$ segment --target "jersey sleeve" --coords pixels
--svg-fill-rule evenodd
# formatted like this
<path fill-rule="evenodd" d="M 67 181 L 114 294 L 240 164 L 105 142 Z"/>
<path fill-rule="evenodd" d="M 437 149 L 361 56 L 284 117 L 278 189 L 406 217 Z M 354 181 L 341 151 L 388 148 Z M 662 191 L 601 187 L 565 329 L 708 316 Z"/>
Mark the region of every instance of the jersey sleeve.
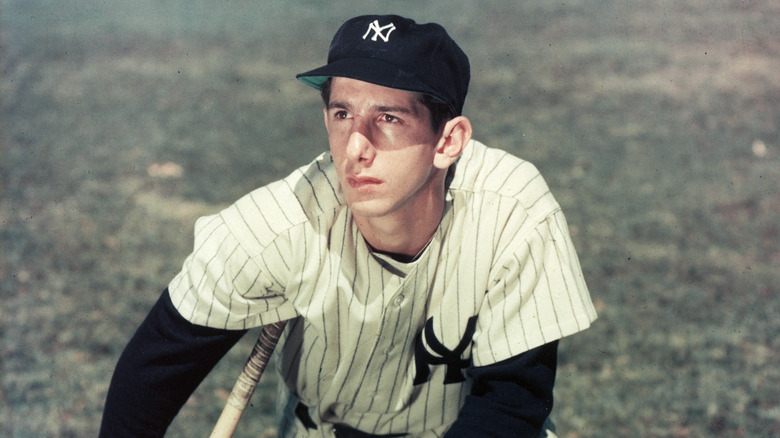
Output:
<path fill-rule="evenodd" d="M 171 303 L 168 291 L 164 291 L 125 348 L 116 366 L 106 398 L 99 438 L 162 437 L 175 416 L 195 389 L 220 359 L 245 334 L 244 330 L 228 331 L 193 325 L 181 317 Z"/>
<path fill-rule="evenodd" d="M 182 269 L 170 283 L 169 288 L 172 302 L 182 316 L 192 323 L 210 327 L 234 330 L 246 329 L 296 317 L 294 306 L 284 297 L 284 271 L 275 271 L 263 258 L 263 252 L 250 253 L 243 242 L 226 223 L 224 213 L 198 219 L 196 224 L 194 250 L 185 260 Z M 279 259 L 280 255 L 276 254 L 274 258 Z"/>
<path fill-rule="evenodd" d="M 475 366 L 482 366 L 502 361 L 532 349 L 586 329 L 597 318 L 562 211 L 557 210 L 540 222 L 503 255 L 491 273 L 491 280 L 480 310 L 472 351 L 472 359 Z"/>
<path fill-rule="evenodd" d="M 485 366 L 469 368 L 468 375 L 473 383 L 470 394 L 466 397 L 457 419 L 448 431 L 444 438 L 489 437 L 519 437 L 538 438 L 553 407 L 553 390 L 556 372 L 558 341 L 554 341 L 503 361 Z"/>

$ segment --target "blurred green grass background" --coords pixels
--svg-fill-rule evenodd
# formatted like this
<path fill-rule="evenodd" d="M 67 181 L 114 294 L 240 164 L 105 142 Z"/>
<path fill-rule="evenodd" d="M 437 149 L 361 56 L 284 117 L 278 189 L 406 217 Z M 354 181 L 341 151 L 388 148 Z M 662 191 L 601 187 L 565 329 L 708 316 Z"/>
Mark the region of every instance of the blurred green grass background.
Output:
<path fill-rule="evenodd" d="M 0 232 L 0 380 L 0 435 L 11 437 L 95 437 L 108 382 L 121 349 L 190 250 L 194 219 L 215 211 L 258 186 L 283 176 L 327 147 L 317 93 L 294 80 L 294 74 L 324 63 L 331 36 L 343 20 L 361 13 L 392 12 L 443 24 L 471 57 L 473 79 L 465 111 L 475 124 L 475 138 L 536 163 L 565 209 L 600 318 L 591 330 L 562 342 L 554 416 L 561 437 L 630 436 L 780 436 L 780 295 L 780 154 L 780 8 L 773 0 L 712 2 L 672 0 L 510 1 L 279 2 L 182 0 L 105 2 L 98 1 L 8 0 L 1 5 L 2 129 Z M 207 435 L 253 342 L 253 332 L 223 360 L 183 409 L 167 436 Z M 254 438 L 273 426 L 275 379 L 268 373 L 236 435 Z"/>

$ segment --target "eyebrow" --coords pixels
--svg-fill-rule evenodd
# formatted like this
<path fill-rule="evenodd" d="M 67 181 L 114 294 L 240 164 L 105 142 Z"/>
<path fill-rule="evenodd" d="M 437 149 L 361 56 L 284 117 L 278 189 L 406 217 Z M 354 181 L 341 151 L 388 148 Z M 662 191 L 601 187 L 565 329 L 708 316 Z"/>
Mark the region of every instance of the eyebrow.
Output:
<path fill-rule="evenodd" d="M 379 106 L 374 109 L 380 112 L 393 112 L 407 114 L 416 115 L 416 111 L 414 111 L 408 107 L 390 106 Z"/>
<path fill-rule="evenodd" d="M 379 112 L 392 112 L 404 114 L 417 115 L 417 111 L 404 106 L 391 106 L 379 105 L 370 108 L 373 110 Z M 339 109 L 350 110 L 349 106 L 345 103 L 336 101 L 328 103 L 328 109 Z"/>

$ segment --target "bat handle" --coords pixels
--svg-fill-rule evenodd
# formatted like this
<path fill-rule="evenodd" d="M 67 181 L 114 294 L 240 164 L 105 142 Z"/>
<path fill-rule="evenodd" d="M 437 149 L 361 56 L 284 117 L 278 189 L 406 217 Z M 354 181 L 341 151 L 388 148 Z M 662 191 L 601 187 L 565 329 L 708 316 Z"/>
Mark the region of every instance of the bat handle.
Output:
<path fill-rule="evenodd" d="M 245 365 L 230 394 L 226 404 L 209 438 L 231 438 L 242 415 L 275 348 L 279 338 L 288 321 L 281 321 L 276 323 L 264 326 Z"/>

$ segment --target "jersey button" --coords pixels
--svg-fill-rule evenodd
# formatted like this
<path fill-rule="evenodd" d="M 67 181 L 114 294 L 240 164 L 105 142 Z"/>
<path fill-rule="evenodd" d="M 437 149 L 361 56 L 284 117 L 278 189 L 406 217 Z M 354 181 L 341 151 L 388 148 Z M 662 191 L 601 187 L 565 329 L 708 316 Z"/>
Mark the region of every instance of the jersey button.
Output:
<path fill-rule="evenodd" d="M 398 295 L 398 296 L 394 298 L 393 303 L 395 306 L 400 307 L 402 304 L 404 300 L 404 295 Z"/>

